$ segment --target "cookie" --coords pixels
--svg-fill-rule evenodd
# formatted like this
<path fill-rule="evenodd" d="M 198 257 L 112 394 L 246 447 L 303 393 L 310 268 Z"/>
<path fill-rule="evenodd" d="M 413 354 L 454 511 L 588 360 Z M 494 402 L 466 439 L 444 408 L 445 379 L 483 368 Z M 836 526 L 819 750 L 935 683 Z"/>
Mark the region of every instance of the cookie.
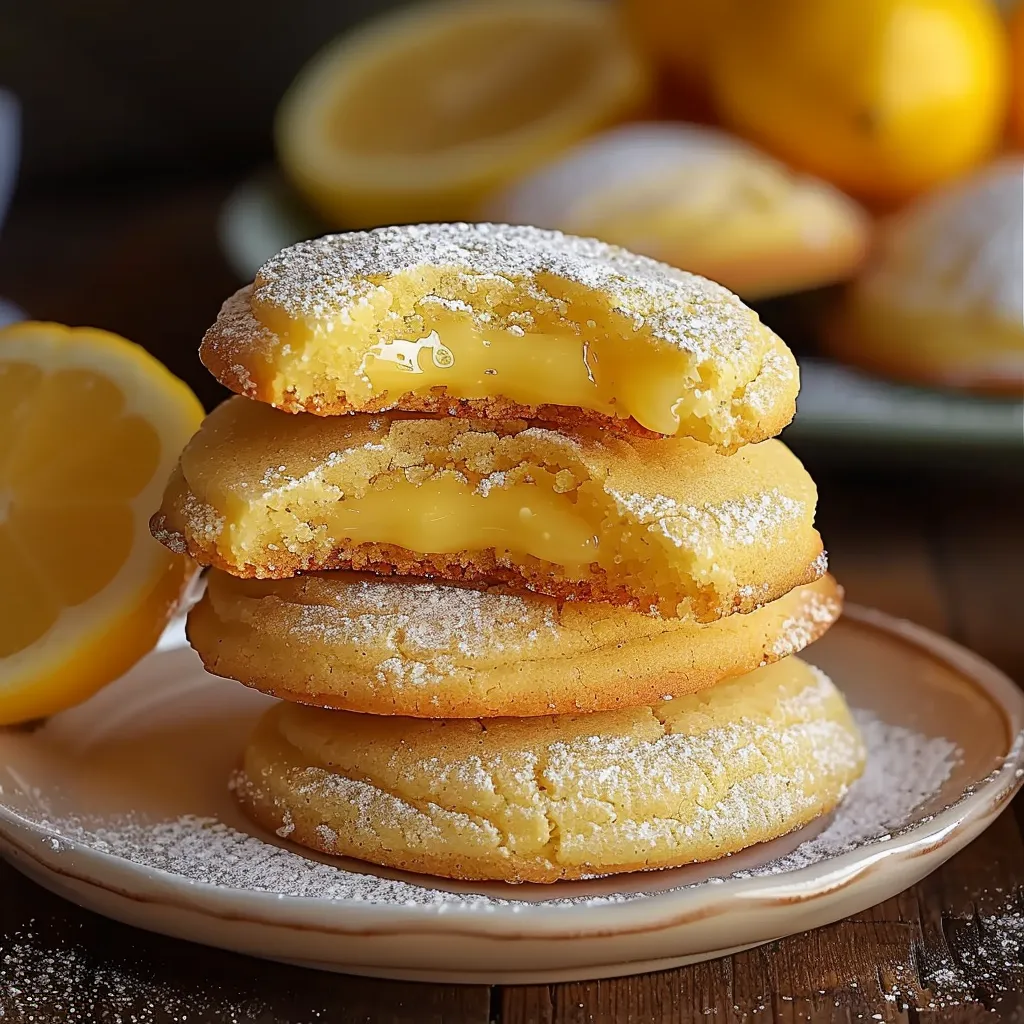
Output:
<path fill-rule="evenodd" d="M 864 748 L 842 696 L 822 673 L 793 657 L 705 691 L 649 707 L 592 714 L 520 719 L 432 720 L 360 715 L 281 702 L 264 715 L 250 741 L 234 789 L 244 809 L 258 824 L 292 841 L 331 854 L 354 857 L 390 868 L 462 879 L 544 882 L 674 866 L 715 859 L 782 835 L 832 811 L 864 767 Z"/>
<path fill-rule="evenodd" d="M 531 228 L 484 224 L 428 224 L 333 235 L 289 247 L 262 267 L 254 283 L 229 299 L 203 341 L 200 357 L 216 378 L 235 392 L 289 410 L 322 414 L 400 410 L 497 419 L 522 418 L 571 426 L 591 421 L 623 432 L 693 437 L 727 450 L 774 436 L 792 419 L 799 384 L 796 363 L 787 347 L 734 294 L 711 282 L 604 243 Z"/>
<path fill-rule="evenodd" d="M 825 346 L 838 358 L 881 374 L 916 383 L 947 386 L 1018 396 L 1024 391 L 1024 251 L 1020 237 L 1024 217 L 1024 159 L 1011 156 L 970 177 L 925 196 L 890 219 L 881 228 L 876 252 L 825 328 Z"/>
<path fill-rule="evenodd" d="M 242 398 L 232 398 L 213 412 L 185 449 L 151 528 L 171 548 L 241 577 L 284 578 L 306 571 L 343 568 L 460 581 L 502 582 L 567 600 L 598 600 L 704 621 L 760 606 L 823 574 L 825 566 L 820 539 L 813 526 L 815 485 L 795 457 L 777 440 L 746 446 L 730 457 L 691 439 L 620 438 L 597 431 L 566 434 L 514 421 L 496 423 L 447 417 L 419 418 L 398 414 L 323 417 L 290 415 Z"/>
<path fill-rule="evenodd" d="M 864 210 L 828 182 L 793 171 L 737 137 L 702 125 L 656 122 L 626 124 L 583 141 L 560 158 L 515 181 L 490 199 L 484 211 L 489 218 L 592 235 L 713 279 L 749 300 L 819 287 L 850 277 L 866 254 L 870 222 Z"/>
<path fill-rule="evenodd" d="M 823 634 L 841 612 L 841 591 L 831 576 L 797 589 L 759 610 L 703 624 L 646 615 L 603 603 L 560 603 L 554 598 L 344 572 L 305 575 L 286 580 L 242 580 L 212 569 L 205 594 L 188 616 L 188 637 L 210 673 L 229 677 L 287 700 L 369 714 L 440 718 L 527 716 L 591 712 L 644 705 L 694 692 L 799 651 Z"/>

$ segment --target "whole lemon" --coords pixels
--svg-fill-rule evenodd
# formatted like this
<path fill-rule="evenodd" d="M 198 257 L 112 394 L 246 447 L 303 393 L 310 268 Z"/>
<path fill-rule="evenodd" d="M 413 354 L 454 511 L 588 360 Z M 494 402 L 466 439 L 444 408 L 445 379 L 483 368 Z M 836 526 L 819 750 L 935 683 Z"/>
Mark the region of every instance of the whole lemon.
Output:
<path fill-rule="evenodd" d="M 1011 142 L 1020 147 L 1024 147 L 1024 0 L 1020 1 L 1012 11 L 1009 22 L 1009 30 L 1012 67 L 1012 95 L 1008 134 Z"/>
<path fill-rule="evenodd" d="M 885 203 L 902 200 L 961 173 L 987 157 L 1000 137 L 1006 106 L 1008 70 L 1007 40 L 996 9 L 986 0 L 728 0 L 712 54 L 711 78 L 714 101 L 722 119 L 736 130 L 755 139 L 785 159 L 867 199 Z"/>

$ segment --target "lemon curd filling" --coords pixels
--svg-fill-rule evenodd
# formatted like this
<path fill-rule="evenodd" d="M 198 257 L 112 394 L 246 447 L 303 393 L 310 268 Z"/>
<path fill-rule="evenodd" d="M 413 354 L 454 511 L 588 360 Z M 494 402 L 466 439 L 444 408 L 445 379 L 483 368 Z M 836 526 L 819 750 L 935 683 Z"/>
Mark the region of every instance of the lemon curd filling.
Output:
<path fill-rule="evenodd" d="M 674 610 L 682 603 L 722 615 L 738 606 L 750 608 L 816 577 L 824 568 L 820 539 L 812 526 L 815 486 L 783 444 L 770 440 L 727 455 L 692 439 L 619 438 L 593 429 L 567 433 L 514 421 L 481 421 L 441 415 L 419 417 L 402 413 L 331 415 L 288 414 L 237 396 L 215 409 L 183 452 L 152 525 L 154 535 L 169 546 L 241 577 L 284 578 L 312 570 L 364 568 L 462 581 L 519 581 L 543 594 Z"/>
<path fill-rule="evenodd" d="M 703 560 L 694 553 L 659 550 L 658 538 L 643 527 L 624 521 L 611 498 L 593 481 L 577 483 L 568 469 L 554 472 L 535 467 L 530 470 L 530 482 L 509 482 L 487 476 L 474 485 L 461 472 L 444 471 L 416 484 L 402 475 L 391 474 L 374 482 L 363 494 L 338 497 L 320 488 L 304 494 L 303 484 L 260 499 L 258 507 L 236 507 L 220 540 L 241 561 L 265 551 L 293 551 L 311 546 L 326 553 L 342 542 L 398 545 L 407 550 L 429 554 L 492 551 L 499 562 L 506 558 L 516 564 L 535 559 L 548 563 L 550 573 L 567 579 L 585 580 L 596 572 L 606 574 L 609 580 L 649 581 L 648 591 L 658 593 L 658 580 L 666 584 L 668 593 L 699 597 L 703 587 L 727 582 L 710 559 Z M 663 610 L 673 614 L 679 610 L 673 600 Z"/>
<path fill-rule="evenodd" d="M 583 338 L 573 333 L 532 333 L 527 343 L 511 329 L 482 330 L 469 322 L 449 322 L 420 339 L 383 341 L 368 349 L 359 368 L 374 393 L 420 391 L 440 386 L 461 398 L 487 398 L 499 395 L 514 396 L 518 404 L 576 406 L 614 415 L 634 417 L 641 425 L 659 433 L 676 434 L 682 417 L 701 413 L 699 399 L 681 393 L 685 360 L 680 353 L 636 345 L 628 353 L 625 342 L 606 337 Z"/>
<path fill-rule="evenodd" d="M 622 332 L 598 329 L 596 319 L 583 320 L 578 330 L 564 320 L 532 315 L 528 332 L 508 317 L 492 317 L 439 307 L 407 318 L 385 330 L 367 331 L 358 325 L 335 324 L 330 331 L 306 322 L 277 318 L 267 309 L 260 316 L 287 340 L 288 352 L 278 366 L 277 391 L 319 395 L 327 403 L 342 395 L 357 404 L 386 394 L 391 401 L 404 394 L 426 394 L 440 387 L 452 398 L 474 400 L 504 398 L 525 406 L 553 405 L 582 408 L 635 421 L 649 430 L 669 436 L 684 432 L 710 443 L 720 443 L 731 425 L 730 398 L 758 375 L 760 362 L 712 370 L 698 366 L 694 355 L 683 347 L 633 335 L 631 324 L 621 323 Z"/>
<path fill-rule="evenodd" d="M 448 474 L 416 485 L 401 478 L 385 488 L 370 490 L 361 497 L 340 501 L 324 518 L 327 533 L 358 543 L 385 543 L 431 554 L 492 549 L 499 553 L 532 556 L 561 566 L 576 574 L 603 556 L 601 537 L 575 501 L 544 486 L 520 484 L 506 488 L 474 489 Z"/>

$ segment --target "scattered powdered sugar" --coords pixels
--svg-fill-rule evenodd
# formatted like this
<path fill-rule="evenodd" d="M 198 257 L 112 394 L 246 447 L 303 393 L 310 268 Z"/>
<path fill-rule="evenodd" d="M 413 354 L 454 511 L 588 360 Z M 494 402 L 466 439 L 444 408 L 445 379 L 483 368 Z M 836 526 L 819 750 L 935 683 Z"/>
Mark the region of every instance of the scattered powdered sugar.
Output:
<path fill-rule="evenodd" d="M 193 493 L 189 492 L 182 497 L 182 515 L 189 524 L 189 532 L 193 535 L 198 537 L 208 544 L 216 542 L 223 532 L 226 522 L 225 517 L 209 504 L 199 499 Z"/>
<path fill-rule="evenodd" d="M 704 531 L 715 532 L 726 542 L 748 546 L 765 541 L 765 535 L 773 533 L 802 517 L 806 511 L 806 503 L 783 494 L 778 488 L 772 488 L 766 492 L 750 495 L 740 499 L 728 500 L 716 505 L 703 507 L 685 506 L 683 510 L 686 517 L 696 524 Z"/>
<path fill-rule="evenodd" d="M 978 900 L 997 905 L 986 912 L 976 905 L 970 919 L 956 918 L 943 920 L 943 931 L 949 937 L 943 946 L 926 946 L 921 955 L 920 975 L 929 992 L 930 1000 L 922 1009 L 941 1009 L 964 1005 L 978 1005 L 978 990 L 984 991 L 989 1000 L 1000 994 L 1020 995 L 1024 972 L 1024 917 L 1018 900 L 1004 896 L 1001 900 L 994 900 L 991 893 L 982 892 Z"/>
<path fill-rule="evenodd" d="M 50 833 L 47 841 L 63 851 L 81 845 L 198 883 L 248 891 L 349 903 L 417 907 L 442 905 L 483 912 L 506 904 L 526 913 L 533 906 L 583 905 L 634 900 L 648 896 L 657 887 L 643 888 L 648 875 L 623 876 L 621 890 L 598 897 L 587 891 L 586 883 L 558 883 L 546 891 L 550 898 L 524 899 L 515 886 L 487 885 L 488 895 L 473 891 L 470 885 L 377 874 L 371 867 L 353 871 L 353 862 L 314 858 L 245 833 L 215 819 L 190 816 L 153 824 L 127 816 L 115 822 L 42 815 L 36 822 Z M 942 738 L 928 737 L 861 712 L 856 715 L 869 753 L 865 775 L 853 785 L 828 828 L 785 857 L 745 872 L 729 872 L 729 859 L 722 860 L 719 880 L 781 874 L 812 866 L 866 844 L 881 841 L 914 824 L 914 809 L 933 796 L 948 776 L 958 754 L 954 744 Z"/>
<path fill-rule="evenodd" d="M 275 830 L 277 835 L 282 838 L 287 838 L 294 831 L 295 827 L 294 820 L 290 811 L 285 811 L 283 824 Z"/>
<path fill-rule="evenodd" d="M 783 621 L 778 635 L 772 646 L 772 653 L 780 660 L 804 649 L 818 637 L 839 615 L 841 608 L 841 602 L 831 594 L 810 593 L 798 612 Z"/>
<path fill-rule="evenodd" d="M 765 417 L 769 416 L 778 405 L 780 392 L 799 372 L 798 366 L 791 353 L 774 348 L 766 351 L 757 375 L 744 387 L 740 393 L 733 396 L 731 406 L 737 413 L 736 420 L 753 412 Z"/>
<path fill-rule="evenodd" d="M 857 711 L 855 716 L 868 752 L 867 766 L 864 774 L 854 785 L 831 825 L 817 837 L 808 841 L 780 860 L 740 875 L 754 876 L 796 870 L 848 852 L 863 844 L 887 839 L 908 825 L 908 815 L 936 792 L 949 776 L 959 754 L 956 745 L 941 737 L 926 738 L 903 727 L 886 723 L 863 711 Z"/>
<path fill-rule="evenodd" d="M 487 497 L 492 488 L 502 488 L 506 486 L 506 473 L 503 471 L 495 471 L 490 474 L 480 479 L 477 485 L 476 491 L 483 497 Z"/>
<path fill-rule="evenodd" d="M 995 888 L 972 891 L 970 903 L 955 910 L 943 910 L 940 929 L 924 928 L 924 942 L 913 944 L 905 959 L 879 964 L 877 977 L 885 982 L 881 994 L 886 1002 L 905 1012 L 909 1009 L 936 1011 L 968 1006 L 980 1013 L 992 1014 L 992 1019 L 1018 1020 L 1019 1001 L 1007 1002 L 1006 997 L 1018 997 L 1024 988 L 1024 914 L 1019 890 Z M 959 902 L 953 893 L 948 893 L 947 902 Z M 857 988 L 857 981 L 850 981 L 851 988 Z M 1009 1010 L 1010 1016 L 999 1016 Z"/>
<path fill-rule="evenodd" d="M 120 947 L 115 961 L 101 943 L 103 938 L 78 925 L 83 935 L 55 934 L 49 922 L 37 926 L 31 922 L 0 939 L 0 1021 L 21 1024 L 52 1022 L 76 1024 L 173 1024 L 206 1020 L 232 1024 L 254 1024 L 271 1019 L 269 1006 L 252 993 L 251 977 L 246 984 L 225 984 L 223 978 L 207 977 L 188 992 L 175 980 L 162 980 L 154 966 L 152 952 Z M 304 1017 L 305 1022 L 319 1019 L 322 1011 L 315 1008 Z M 274 1014 L 273 1020 L 283 1022 L 293 1019 Z M 63 927 L 74 926 L 71 922 L 61 922 Z"/>

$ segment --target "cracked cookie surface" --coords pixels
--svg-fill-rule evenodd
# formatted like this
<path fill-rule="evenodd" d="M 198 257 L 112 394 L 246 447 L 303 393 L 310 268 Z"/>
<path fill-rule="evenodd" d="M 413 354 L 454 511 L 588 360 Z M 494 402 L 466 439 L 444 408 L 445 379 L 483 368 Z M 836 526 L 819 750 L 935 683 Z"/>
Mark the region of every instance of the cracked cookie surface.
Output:
<path fill-rule="evenodd" d="M 842 696 L 820 671 L 792 657 L 703 692 L 646 707 L 595 714 L 483 720 L 429 720 L 362 715 L 280 703 L 265 713 L 249 743 L 233 787 L 244 809 L 259 824 L 290 840 L 330 854 L 350 856 L 391 868 L 455 878 L 543 882 L 673 866 L 717 858 L 787 833 L 834 809 L 863 768 L 864 747 Z"/>

